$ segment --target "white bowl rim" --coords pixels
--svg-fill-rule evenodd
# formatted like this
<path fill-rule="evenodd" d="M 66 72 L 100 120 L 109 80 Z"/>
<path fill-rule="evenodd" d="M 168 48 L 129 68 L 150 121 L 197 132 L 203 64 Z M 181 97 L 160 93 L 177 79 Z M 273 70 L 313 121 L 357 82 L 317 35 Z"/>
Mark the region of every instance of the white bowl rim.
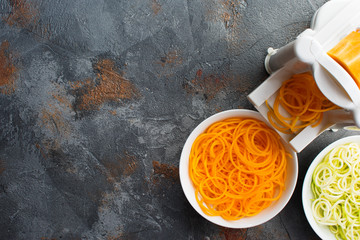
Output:
<path fill-rule="evenodd" d="M 266 123 L 270 126 L 262 116 L 260 113 L 252 110 L 244 109 L 233 109 L 220 112 L 213 115 L 201 122 L 190 134 L 185 143 L 180 157 L 179 170 L 180 182 L 184 193 L 187 199 L 194 209 L 203 217 L 209 221 L 220 226 L 231 228 L 248 228 L 263 224 L 277 215 L 286 205 L 290 199 L 295 189 L 298 176 L 298 161 L 296 152 L 286 143 L 282 140 L 284 145 L 292 156 L 292 160 L 288 161 L 287 168 L 288 174 L 290 169 L 292 173 L 287 175 L 287 181 L 289 181 L 289 187 L 286 188 L 282 194 L 281 198 L 255 216 L 247 217 L 234 221 L 228 221 L 219 216 L 208 216 L 202 211 L 195 199 L 195 190 L 189 177 L 188 172 L 189 153 L 193 142 L 198 135 L 203 132 L 213 123 L 222 120 L 229 118 L 236 117 L 252 118 L 260 120 Z"/>
<path fill-rule="evenodd" d="M 311 205 L 312 201 L 311 200 L 314 196 L 311 190 L 311 180 L 313 172 L 318 164 L 321 162 L 327 153 L 337 146 L 353 142 L 360 143 L 360 135 L 356 135 L 352 136 L 348 136 L 337 140 L 332 143 L 323 149 L 314 159 L 310 165 L 307 171 L 303 182 L 302 191 L 302 203 L 304 212 L 307 219 L 310 225 L 315 232 L 320 238 L 328 240 L 336 240 L 335 235 L 330 231 L 328 227 L 318 224 L 314 219 L 312 214 Z"/>

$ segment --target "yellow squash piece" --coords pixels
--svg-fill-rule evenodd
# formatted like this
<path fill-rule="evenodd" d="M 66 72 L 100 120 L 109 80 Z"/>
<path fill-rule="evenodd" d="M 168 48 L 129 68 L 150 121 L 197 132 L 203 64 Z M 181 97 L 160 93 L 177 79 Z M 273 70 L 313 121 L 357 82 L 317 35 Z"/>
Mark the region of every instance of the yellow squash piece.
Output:
<path fill-rule="evenodd" d="M 337 45 L 328 52 L 328 55 L 332 57 L 336 61 L 344 68 L 345 68 L 355 81 L 360 89 L 360 32 L 353 31 L 339 42 Z"/>

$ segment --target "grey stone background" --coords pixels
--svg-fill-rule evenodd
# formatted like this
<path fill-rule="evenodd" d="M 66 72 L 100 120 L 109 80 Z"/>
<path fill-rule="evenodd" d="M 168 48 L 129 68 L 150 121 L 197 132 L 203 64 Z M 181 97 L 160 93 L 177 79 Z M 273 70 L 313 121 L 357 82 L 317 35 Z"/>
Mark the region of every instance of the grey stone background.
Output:
<path fill-rule="evenodd" d="M 186 138 L 198 123 L 216 112 L 237 108 L 255 109 L 245 97 L 269 76 L 262 67 L 267 47 L 280 47 L 291 41 L 308 27 L 312 16 L 326 0 L 135 0 L 130 1 L 102 0 L 0 0 L 0 77 L 0 239 L 227 239 L 319 239 L 307 223 L 301 204 L 301 188 L 306 169 L 321 149 L 337 139 L 354 133 L 344 131 L 324 133 L 299 154 L 299 179 L 294 195 L 284 210 L 269 222 L 250 229 L 226 229 L 208 222 L 195 212 L 185 198 L 179 182 L 178 167 L 181 150 Z"/>

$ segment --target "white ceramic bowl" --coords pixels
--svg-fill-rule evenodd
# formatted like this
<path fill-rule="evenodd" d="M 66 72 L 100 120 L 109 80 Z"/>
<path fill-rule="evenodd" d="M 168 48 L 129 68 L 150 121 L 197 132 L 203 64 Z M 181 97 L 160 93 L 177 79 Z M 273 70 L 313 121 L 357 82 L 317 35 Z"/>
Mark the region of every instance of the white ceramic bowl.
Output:
<path fill-rule="evenodd" d="M 264 118 L 257 112 L 250 110 L 238 109 L 220 112 L 214 115 L 201 122 L 192 132 L 189 136 L 183 148 L 180 160 L 179 172 L 181 185 L 186 197 L 194 209 L 203 217 L 211 222 L 224 227 L 233 228 L 247 228 L 259 225 L 271 219 L 279 213 L 285 206 L 291 197 L 296 185 L 298 174 L 298 162 L 296 153 L 288 145 L 284 144 L 289 152 L 292 156 L 292 159 L 288 161 L 287 168 L 287 176 L 285 184 L 286 187 L 280 199 L 274 202 L 268 207 L 255 216 L 249 217 L 245 217 L 239 220 L 233 221 L 224 220 L 221 216 L 208 216 L 202 211 L 197 202 L 195 196 L 195 190 L 189 175 L 189 156 L 192 145 L 197 136 L 204 132 L 211 124 L 229 118 L 237 117 L 248 118 L 254 118 L 266 122 Z"/>
<path fill-rule="evenodd" d="M 336 240 L 335 235 L 330 231 L 328 227 L 317 223 L 313 217 L 311 207 L 312 203 L 311 199 L 315 198 L 311 190 L 311 183 L 312 175 L 316 167 L 323 159 L 327 153 L 337 146 L 353 142 L 360 144 L 360 134 L 355 136 L 345 137 L 334 142 L 322 150 L 315 158 L 308 169 L 304 179 L 302 191 L 302 198 L 303 208 L 307 219 L 309 223 L 317 235 L 321 238 L 325 240 Z"/>

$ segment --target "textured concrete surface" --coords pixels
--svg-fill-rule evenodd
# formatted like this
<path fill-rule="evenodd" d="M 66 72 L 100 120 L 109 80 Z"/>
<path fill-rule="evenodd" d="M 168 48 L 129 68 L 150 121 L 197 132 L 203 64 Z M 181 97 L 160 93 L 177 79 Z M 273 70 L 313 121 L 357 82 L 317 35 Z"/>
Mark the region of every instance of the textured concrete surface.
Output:
<path fill-rule="evenodd" d="M 207 117 L 219 111 L 237 108 L 254 109 L 245 97 L 267 77 L 263 64 L 267 48 L 283 46 L 308 27 L 312 16 L 326 0 L 272 0 L 268 1 L 244 0 L 136 0 L 130 1 L 108 0 L 83 0 L 71 1 L 49 0 L 0 0 L 0 239 L 248 239 L 318 239 L 305 219 L 301 203 L 301 185 L 308 166 L 319 151 L 334 140 L 354 133 L 343 131 L 334 133 L 326 132 L 299 154 L 300 173 L 296 190 L 287 207 L 271 221 L 253 228 L 236 230 L 223 228 L 206 221 L 191 208 L 181 189 L 178 172 L 179 157 L 185 140 L 195 126 Z"/>

